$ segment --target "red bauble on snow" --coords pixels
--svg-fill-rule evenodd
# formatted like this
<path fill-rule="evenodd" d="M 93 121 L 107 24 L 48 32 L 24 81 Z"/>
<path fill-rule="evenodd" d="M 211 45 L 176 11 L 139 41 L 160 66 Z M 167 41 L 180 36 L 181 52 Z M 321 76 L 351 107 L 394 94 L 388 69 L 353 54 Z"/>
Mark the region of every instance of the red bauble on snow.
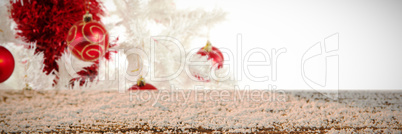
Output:
<path fill-rule="evenodd" d="M 14 58 L 13 56 L 5 47 L 1 46 L 0 47 L 0 83 L 4 82 L 5 81 L 10 77 L 13 72 L 15 64 Z"/>
<path fill-rule="evenodd" d="M 223 55 L 219 49 L 211 45 L 212 44 L 208 41 L 205 47 L 202 48 L 196 53 L 201 55 L 203 56 L 207 56 L 208 61 L 209 60 L 212 60 L 213 62 L 213 66 L 217 66 L 217 70 L 218 69 L 222 68 L 224 60 L 224 59 Z"/>
<path fill-rule="evenodd" d="M 134 85 L 130 88 L 127 90 L 157 90 L 157 88 L 151 84 L 145 82 L 145 81 L 141 76 L 138 80 L 136 85 Z"/>
<path fill-rule="evenodd" d="M 92 18 L 91 14 L 86 13 L 88 14 L 84 15 L 84 19 L 85 20 L 76 22 L 70 29 L 68 33 L 66 41 L 68 45 L 69 50 L 73 53 L 73 55 L 80 59 L 84 61 L 94 61 L 103 56 L 109 47 L 109 36 L 107 31 L 104 26 L 104 25 L 97 21 L 92 20 Z"/>

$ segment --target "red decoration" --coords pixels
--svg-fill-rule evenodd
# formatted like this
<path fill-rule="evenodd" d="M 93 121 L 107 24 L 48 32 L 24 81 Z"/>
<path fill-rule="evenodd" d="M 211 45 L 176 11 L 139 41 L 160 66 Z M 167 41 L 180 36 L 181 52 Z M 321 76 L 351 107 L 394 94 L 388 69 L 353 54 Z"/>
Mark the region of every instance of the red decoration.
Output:
<path fill-rule="evenodd" d="M 1 83 L 7 80 L 12 74 L 14 69 L 15 63 L 13 55 L 4 47 L 2 46 L 0 46 L 0 83 Z"/>
<path fill-rule="evenodd" d="M 79 59 L 83 60 L 84 61 L 92 61 L 96 60 L 105 54 L 109 47 L 109 36 L 107 31 L 103 25 L 97 21 L 93 21 L 90 14 L 86 14 L 83 19 L 89 19 L 87 20 L 79 21 L 74 24 L 70 29 L 68 33 L 66 41 L 67 41 L 68 47 L 73 54 L 75 56 Z"/>
<path fill-rule="evenodd" d="M 212 44 L 208 41 L 206 45 L 197 52 L 197 54 L 200 54 L 202 56 L 207 56 L 207 59 L 213 61 L 213 67 L 217 66 L 216 70 L 222 68 L 224 59 L 223 55 L 219 49 L 211 45 Z M 210 80 L 201 76 L 197 74 L 194 76 L 200 81 L 206 82 L 210 82 Z"/>
<path fill-rule="evenodd" d="M 17 37 L 21 37 L 25 42 L 36 42 L 36 53 L 40 52 L 44 52 L 44 64 L 45 66 L 43 71 L 49 73 L 53 70 L 58 71 L 58 67 L 56 62 L 60 57 L 67 45 L 65 41 L 67 35 L 70 27 L 77 21 L 82 19 L 82 15 L 86 13 L 86 8 L 87 4 L 84 4 L 84 0 L 10 0 L 11 6 L 10 4 L 9 10 L 11 14 L 11 18 L 16 22 L 17 26 L 16 30 L 17 32 Z M 92 13 L 93 19 L 98 21 L 100 20 L 100 16 L 104 14 L 101 4 L 98 0 L 85 0 L 91 3 L 87 9 Z"/>
<path fill-rule="evenodd" d="M 220 69 L 223 65 L 224 58 L 222 53 L 221 52 L 218 48 L 212 46 L 210 42 L 208 41 L 205 47 L 202 48 L 196 53 L 201 55 L 203 56 L 207 56 L 208 61 L 209 60 L 212 60 L 213 62 L 213 66 L 216 66 L 217 64 L 217 69 Z"/>
<path fill-rule="evenodd" d="M 83 86 L 86 80 L 90 80 L 88 81 L 93 82 L 96 77 L 98 74 L 99 65 L 99 61 L 95 61 L 92 65 L 88 67 L 84 67 L 84 69 L 76 73 L 81 76 L 79 77 L 77 77 L 70 80 L 70 84 L 73 88 L 74 84 L 74 81 L 80 81 L 80 86 Z M 106 51 L 105 55 L 104 56 L 106 60 L 110 60 L 112 52 L 113 53 L 117 53 L 117 51 Z M 116 42 L 118 41 L 118 37 L 117 39 L 113 41 L 110 43 L 110 47 L 116 46 L 117 45 Z"/>
<path fill-rule="evenodd" d="M 201 77 L 201 76 L 196 74 L 195 77 L 200 81 L 206 82 L 210 82 L 210 80 L 203 77 Z"/>
<path fill-rule="evenodd" d="M 90 80 L 88 81 L 93 82 L 96 77 L 98 74 L 99 62 L 97 61 L 96 60 L 95 64 L 92 65 L 88 67 L 84 67 L 84 70 L 82 70 L 76 73 L 81 76 L 80 77 L 74 78 L 69 81 L 71 86 L 74 86 L 74 82 L 76 81 L 80 81 L 80 86 L 83 86 L 86 80 Z"/>
<path fill-rule="evenodd" d="M 134 85 L 130 88 L 127 90 L 156 90 L 158 89 L 154 86 L 150 84 L 145 82 L 145 81 L 141 76 L 138 80 L 136 85 Z"/>

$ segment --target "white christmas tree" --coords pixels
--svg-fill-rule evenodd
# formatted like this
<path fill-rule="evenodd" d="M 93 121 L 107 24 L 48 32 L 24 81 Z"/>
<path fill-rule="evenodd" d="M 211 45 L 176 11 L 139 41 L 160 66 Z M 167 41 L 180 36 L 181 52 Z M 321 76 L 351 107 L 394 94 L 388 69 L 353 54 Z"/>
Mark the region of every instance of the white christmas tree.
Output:
<path fill-rule="evenodd" d="M 22 46 L 28 46 L 15 38 L 12 19 L 1 19 L 1 25 L 2 33 L 0 42 L 4 45 L 8 42 L 7 48 L 13 53 L 16 58 L 16 62 L 21 62 L 21 64 L 17 64 L 13 75 L 14 79 L 11 79 L 0 85 L 18 89 L 25 86 L 13 86 L 18 81 L 25 80 L 34 89 L 126 89 L 134 85 L 139 77 L 143 76 L 148 83 L 151 83 L 159 89 L 164 89 L 171 88 L 172 85 L 177 88 L 193 89 L 196 85 L 208 88 L 230 88 L 234 83 L 233 79 L 223 79 L 219 78 L 226 75 L 228 70 L 225 66 L 219 69 L 211 69 L 212 61 L 208 61 L 206 56 L 197 55 L 194 51 L 189 52 L 195 38 L 203 38 L 207 42 L 210 29 L 218 22 L 222 21 L 225 17 L 225 13 L 217 9 L 209 12 L 199 9 L 177 10 L 173 0 L 110 0 L 104 1 L 107 15 L 102 20 L 112 38 L 119 38 L 116 47 L 110 48 L 118 53 L 112 53 L 110 60 L 100 59 L 99 64 L 99 74 L 92 82 L 87 80 L 82 87 L 77 80 L 72 87 L 69 80 L 78 76 L 76 72 L 94 63 L 82 61 L 73 56 L 68 52 L 64 53 L 58 61 L 59 71 L 53 74 L 46 75 L 42 71 L 43 55 L 33 53 L 34 49 L 27 49 Z M 204 82 L 197 79 L 194 74 L 210 79 L 210 82 Z M 6 8 L 2 8 L 0 13 L 3 18 L 7 18 L 8 13 Z M 190 61 L 201 61 L 201 65 L 193 66 Z M 22 44 L 21 47 L 9 47 L 18 43 Z M 53 83 L 54 77 L 58 77 L 57 83 Z M 7 2 L 2 3 L 2 5 L 7 7 Z M 27 51 L 22 55 L 20 54 L 22 50 Z M 212 77 L 211 74 L 217 77 Z"/>

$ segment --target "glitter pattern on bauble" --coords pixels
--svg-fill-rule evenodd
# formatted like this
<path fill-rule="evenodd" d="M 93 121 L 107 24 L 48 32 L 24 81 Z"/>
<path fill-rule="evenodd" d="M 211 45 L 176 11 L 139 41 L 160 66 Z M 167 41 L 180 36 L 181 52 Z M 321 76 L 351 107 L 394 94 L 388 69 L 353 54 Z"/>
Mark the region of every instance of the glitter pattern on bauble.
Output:
<path fill-rule="evenodd" d="M 85 18 L 85 16 L 84 15 L 84 20 L 76 22 L 70 29 L 68 33 L 66 41 L 68 45 L 69 50 L 71 51 L 73 55 L 80 59 L 84 61 L 94 61 L 98 59 L 103 56 L 108 49 L 109 47 L 109 36 L 107 31 L 104 26 L 104 25 L 97 21 L 94 21 L 90 18 Z"/>

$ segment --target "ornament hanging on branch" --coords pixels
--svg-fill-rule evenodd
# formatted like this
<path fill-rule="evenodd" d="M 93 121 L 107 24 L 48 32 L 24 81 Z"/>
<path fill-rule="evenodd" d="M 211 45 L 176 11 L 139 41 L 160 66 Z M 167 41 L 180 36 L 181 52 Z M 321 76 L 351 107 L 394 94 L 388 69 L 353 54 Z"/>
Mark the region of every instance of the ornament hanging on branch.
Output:
<path fill-rule="evenodd" d="M 207 41 L 207 42 L 206 46 L 205 46 L 196 53 L 202 56 L 206 56 L 207 58 L 207 60 L 212 60 L 212 65 L 210 68 L 212 71 L 218 69 L 222 68 L 223 66 L 224 59 L 223 55 L 219 49 L 211 45 L 210 41 Z M 197 74 L 193 75 L 200 81 L 205 82 L 210 82 L 210 80 L 208 76 L 205 76 L 201 74 Z"/>
<path fill-rule="evenodd" d="M 85 61 L 94 61 L 98 59 L 103 56 L 108 49 L 109 47 L 109 36 L 107 31 L 104 26 L 100 22 L 92 20 L 92 15 L 88 12 L 83 16 L 83 20 L 81 21 L 76 22 L 70 29 L 68 33 L 66 41 L 67 41 L 68 47 L 72 54 L 78 58 L 79 59 Z"/>
<path fill-rule="evenodd" d="M 84 0 L 10 0 L 10 6 L 9 10 L 11 14 L 11 18 L 15 21 L 16 25 L 17 36 L 28 42 L 35 42 L 37 47 L 35 53 L 42 52 L 44 53 L 44 67 L 43 71 L 48 74 L 54 70 L 58 71 L 58 66 L 56 61 L 59 59 L 67 46 L 66 39 L 69 29 L 76 21 L 81 19 L 83 14 L 90 10 L 92 14 L 92 19 L 96 21 L 100 21 L 100 16 L 104 14 L 101 3 L 97 0 L 85 0 L 85 2 L 91 4 L 83 4 Z"/>
<path fill-rule="evenodd" d="M 14 70 L 15 63 L 14 58 L 10 51 L 4 47 L 2 46 L 0 46 L 0 83 L 1 83 L 7 80 L 12 74 Z"/>
<path fill-rule="evenodd" d="M 151 84 L 145 82 L 145 80 L 141 75 L 140 78 L 137 80 L 137 84 L 132 86 L 132 87 L 127 90 L 157 90 L 157 88 Z"/>
<path fill-rule="evenodd" d="M 197 54 L 200 54 L 202 56 L 207 56 L 208 61 L 209 60 L 212 60 L 213 64 L 212 68 L 214 68 L 219 69 L 223 67 L 224 58 L 223 55 L 219 49 L 211 45 L 210 41 L 207 41 L 207 42 L 206 46 L 205 46 L 198 51 Z"/>

